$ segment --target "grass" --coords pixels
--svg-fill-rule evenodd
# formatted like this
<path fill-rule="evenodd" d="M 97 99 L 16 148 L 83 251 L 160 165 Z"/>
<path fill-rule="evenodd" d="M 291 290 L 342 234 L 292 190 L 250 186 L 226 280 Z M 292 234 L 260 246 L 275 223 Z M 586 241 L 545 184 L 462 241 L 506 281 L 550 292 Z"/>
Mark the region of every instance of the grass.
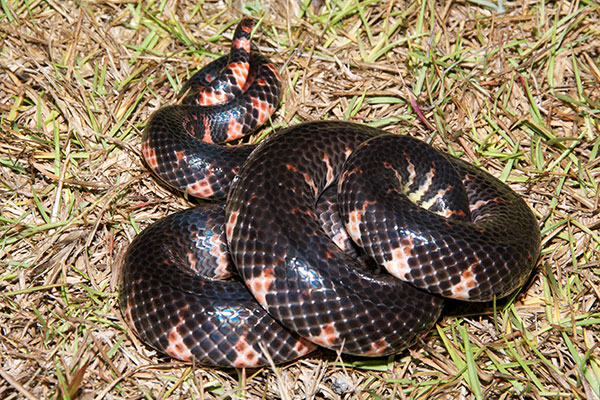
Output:
<path fill-rule="evenodd" d="M 307 2 L 246 2 L 242 8 L 210 2 L 83 2 L 0 0 L 0 201 L 0 377 L 0 398 L 158 398 L 226 399 L 230 398 L 383 399 L 600 399 L 600 256 L 599 183 L 600 111 L 600 6 L 593 0 L 497 2 L 382 2 L 367 0 L 326 2 L 318 11 Z M 190 202 L 159 185 L 142 164 L 139 150 L 140 134 L 151 111 L 174 102 L 177 89 L 200 66 L 227 50 L 233 27 L 242 15 L 256 15 L 261 21 L 254 37 L 259 49 L 280 66 L 287 91 L 271 125 L 258 132 L 252 140 L 260 140 L 276 128 L 308 120 L 341 118 L 362 122 L 424 139 L 480 166 L 509 183 L 533 207 L 542 229 L 542 254 L 531 280 L 516 296 L 490 304 L 449 307 L 435 329 L 409 350 L 389 359 L 359 360 L 322 351 L 289 365 L 250 371 L 225 371 L 181 364 L 160 356 L 128 334 L 117 306 L 117 270 L 125 249 L 139 230 L 173 211 L 189 207 Z"/>

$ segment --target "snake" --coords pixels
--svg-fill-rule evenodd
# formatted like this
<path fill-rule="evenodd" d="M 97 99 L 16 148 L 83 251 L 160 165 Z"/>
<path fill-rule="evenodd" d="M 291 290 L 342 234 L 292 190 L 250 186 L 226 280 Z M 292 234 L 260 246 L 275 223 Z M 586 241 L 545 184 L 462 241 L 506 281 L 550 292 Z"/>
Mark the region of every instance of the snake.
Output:
<path fill-rule="evenodd" d="M 244 17 L 234 32 L 231 52 L 206 65 L 183 86 L 181 103 L 160 108 L 151 115 L 142 136 L 142 153 L 149 168 L 164 184 L 187 195 L 211 200 L 192 208 L 171 214 L 145 228 L 128 246 L 121 269 L 119 302 L 128 327 L 147 345 L 173 358 L 202 365 L 227 368 L 252 368 L 295 360 L 320 347 L 364 358 L 396 354 L 419 341 L 437 323 L 447 298 L 481 302 L 504 297 L 518 290 L 530 276 L 540 252 L 540 232 L 536 218 L 528 204 L 506 184 L 479 168 L 410 136 L 394 134 L 365 124 L 331 120 L 306 122 L 284 128 L 257 144 L 221 144 L 245 136 L 269 120 L 277 108 L 283 90 L 277 67 L 254 49 L 249 39 L 257 21 Z"/>

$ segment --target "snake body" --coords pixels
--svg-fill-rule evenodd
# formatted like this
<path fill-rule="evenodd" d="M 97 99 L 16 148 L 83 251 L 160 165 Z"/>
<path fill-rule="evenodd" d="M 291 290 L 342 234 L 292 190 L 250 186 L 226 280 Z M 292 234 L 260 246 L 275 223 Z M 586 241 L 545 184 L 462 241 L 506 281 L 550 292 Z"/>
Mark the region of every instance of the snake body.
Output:
<path fill-rule="evenodd" d="M 205 205 L 171 215 L 145 229 L 128 247 L 121 274 L 121 306 L 129 326 L 148 344 L 178 359 L 223 367 L 254 367 L 267 364 L 269 356 L 276 364 L 299 357 L 319 346 L 363 357 L 394 354 L 411 345 L 438 320 L 446 296 L 480 302 L 509 294 L 525 282 L 539 254 L 540 235 L 536 219 L 525 202 L 506 185 L 485 172 L 411 137 L 393 135 L 369 126 L 341 121 L 319 121 L 300 124 L 283 130 L 255 146 L 220 146 L 212 143 L 242 135 L 262 124 L 276 107 L 281 91 L 277 71 L 265 58 L 249 52 L 249 36 L 254 20 L 244 19 L 234 35 L 232 57 L 213 62 L 185 87 L 187 100 L 195 104 L 164 107 L 153 114 L 143 136 L 143 154 L 156 175 L 174 187 L 200 197 L 228 200 L 224 203 Z M 363 252 L 391 273 L 381 273 L 354 256 Z M 248 76 L 245 80 L 234 76 L 241 69 L 240 53 L 248 52 Z M 232 85 L 239 88 L 231 99 L 220 93 Z M 253 110 L 242 116 L 233 111 L 247 107 Z M 232 272 L 238 278 L 232 281 L 219 280 Z M 224 104 L 204 105 L 207 98 Z"/>

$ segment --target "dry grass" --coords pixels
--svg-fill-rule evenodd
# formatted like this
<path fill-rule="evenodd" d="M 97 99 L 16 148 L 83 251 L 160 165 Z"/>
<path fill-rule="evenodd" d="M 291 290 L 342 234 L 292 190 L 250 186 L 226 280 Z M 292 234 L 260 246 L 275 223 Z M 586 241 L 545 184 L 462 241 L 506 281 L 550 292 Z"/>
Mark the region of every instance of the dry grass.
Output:
<path fill-rule="evenodd" d="M 526 0 L 504 3 L 505 13 L 484 1 L 327 1 L 318 14 L 296 2 L 199 2 L 168 0 L 152 3 L 115 0 L 65 3 L 54 0 L 0 0 L 0 127 L 3 139 L 0 144 L 0 299 L 0 398 L 143 398 L 438 399 L 527 399 L 600 398 L 600 287 L 599 179 L 600 71 L 600 6 L 593 0 Z M 282 69 L 287 91 L 272 124 L 257 135 L 260 139 L 273 128 L 302 121 L 329 118 L 353 119 L 426 139 L 502 177 L 534 207 L 543 234 L 542 255 L 532 278 L 519 295 L 501 302 L 458 309 L 450 307 L 435 329 L 410 350 L 391 358 L 365 361 L 321 352 L 276 370 L 222 371 L 172 362 L 142 345 L 126 331 L 117 306 L 117 273 L 120 257 L 138 230 L 168 213 L 190 206 L 188 201 L 159 185 L 142 164 L 139 150 L 140 132 L 152 110 L 174 101 L 175 91 L 195 69 L 227 50 L 233 26 L 244 13 L 263 18 L 254 40 Z"/>

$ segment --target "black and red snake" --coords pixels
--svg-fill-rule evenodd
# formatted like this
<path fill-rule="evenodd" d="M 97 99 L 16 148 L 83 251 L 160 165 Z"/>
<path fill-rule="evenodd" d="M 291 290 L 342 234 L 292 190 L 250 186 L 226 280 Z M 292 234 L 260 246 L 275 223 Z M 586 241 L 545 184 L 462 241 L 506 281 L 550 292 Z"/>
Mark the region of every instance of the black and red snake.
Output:
<path fill-rule="evenodd" d="M 437 151 L 425 143 L 406 136 L 393 135 L 365 125 L 339 121 L 308 122 L 285 129 L 254 146 L 222 146 L 214 143 L 236 139 L 266 122 L 277 107 L 282 91 L 277 69 L 264 57 L 251 51 L 250 34 L 256 21 L 244 18 L 234 34 L 232 53 L 209 64 L 184 86 L 184 103 L 156 110 L 144 131 L 142 150 L 148 166 L 167 184 L 196 197 L 226 200 L 173 214 L 146 228 L 129 246 L 122 268 L 120 302 L 127 323 L 144 342 L 173 357 L 206 365 L 230 367 L 255 367 L 268 363 L 267 353 L 276 364 L 302 356 L 318 345 L 353 355 L 374 356 L 397 353 L 411 344 L 438 320 L 445 296 L 480 302 L 507 295 L 524 283 L 539 255 L 540 235 L 537 221 L 525 202 L 505 184 L 470 164 Z M 385 267 L 390 274 L 378 271 L 372 264 Z M 232 273 L 233 280 L 221 280 Z"/>

